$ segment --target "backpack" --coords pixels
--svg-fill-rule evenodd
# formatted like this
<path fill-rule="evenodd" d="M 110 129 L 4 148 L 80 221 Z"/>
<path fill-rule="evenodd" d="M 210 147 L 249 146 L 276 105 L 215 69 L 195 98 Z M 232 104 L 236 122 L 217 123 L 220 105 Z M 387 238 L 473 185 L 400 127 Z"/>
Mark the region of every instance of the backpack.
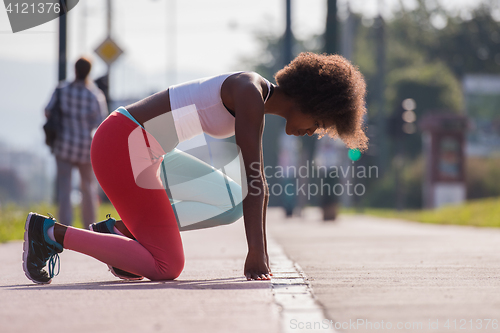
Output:
<path fill-rule="evenodd" d="M 56 102 L 49 115 L 46 122 L 43 127 L 45 134 L 45 141 L 48 146 L 51 147 L 51 151 L 53 151 L 55 141 L 57 137 L 58 132 L 60 132 L 62 113 L 60 105 L 60 97 L 61 91 L 60 93 L 60 88 L 56 88 Z"/>

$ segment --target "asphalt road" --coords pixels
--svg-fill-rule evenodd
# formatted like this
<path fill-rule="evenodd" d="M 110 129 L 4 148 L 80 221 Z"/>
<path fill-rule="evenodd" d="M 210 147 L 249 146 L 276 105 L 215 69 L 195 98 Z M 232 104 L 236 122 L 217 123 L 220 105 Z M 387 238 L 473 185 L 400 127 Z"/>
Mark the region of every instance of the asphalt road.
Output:
<path fill-rule="evenodd" d="M 246 243 L 242 219 L 229 226 L 182 233 L 186 257 L 185 269 L 176 281 L 162 282 L 141 281 L 135 282 L 123 282 L 108 272 L 106 265 L 90 257 L 68 250 L 60 254 L 61 264 L 60 274 L 54 278 L 50 285 L 35 285 L 25 277 L 22 268 L 22 242 L 11 242 L 0 246 L 0 333 L 23 332 L 72 332 L 120 332 L 197 332 L 280 332 L 279 308 L 274 302 L 269 281 L 246 281 L 243 275 L 243 268 L 246 251 Z"/>
<path fill-rule="evenodd" d="M 331 332 L 333 327 L 342 332 L 498 332 L 500 313 L 500 230 L 453 226 L 440 226 L 359 216 L 342 216 L 335 222 L 323 223 L 318 209 L 306 209 L 302 217 L 286 220 L 280 209 L 270 209 L 268 215 L 269 234 L 272 239 L 271 262 L 275 275 L 272 281 L 246 281 L 243 272 L 246 244 L 242 219 L 230 226 L 182 233 L 186 257 L 185 270 L 175 282 L 122 282 L 109 273 L 105 264 L 71 251 L 61 253 L 61 272 L 50 285 L 35 285 L 25 277 L 21 266 L 22 242 L 10 242 L 0 246 L 0 332 L 176 332 Z M 311 286 L 315 299 L 310 298 Z"/>
<path fill-rule="evenodd" d="M 284 220 L 280 211 L 272 210 L 269 215 L 271 234 L 281 245 L 289 257 L 300 265 L 308 277 L 316 297 L 325 310 L 327 318 L 333 320 L 342 332 L 388 332 L 392 331 L 411 332 L 500 332 L 500 230 L 462 226 L 432 225 L 362 216 L 343 215 L 335 222 L 322 222 L 319 209 L 310 209 L 300 218 Z"/>

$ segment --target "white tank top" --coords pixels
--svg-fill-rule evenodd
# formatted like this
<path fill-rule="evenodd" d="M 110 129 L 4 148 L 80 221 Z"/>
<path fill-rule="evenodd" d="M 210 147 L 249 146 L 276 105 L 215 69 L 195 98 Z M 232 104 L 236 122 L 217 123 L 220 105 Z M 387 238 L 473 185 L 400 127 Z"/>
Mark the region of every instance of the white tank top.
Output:
<path fill-rule="evenodd" d="M 169 87 L 169 95 L 172 112 L 176 130 L 180 143 L 204 132 L 215 138 L 226 138 L 234 135 L 235 129 L 235 118 L 225 107 L 221 98 L 221 87 L 226 78 L 230 76 L 242 72 L 234 72 L 206 78 L 195 80 Z M 270 82 L 266 80 L 268 87 L 268 92 L 264 102 L 270 97 L 271 90 L 271 86 Z"/>

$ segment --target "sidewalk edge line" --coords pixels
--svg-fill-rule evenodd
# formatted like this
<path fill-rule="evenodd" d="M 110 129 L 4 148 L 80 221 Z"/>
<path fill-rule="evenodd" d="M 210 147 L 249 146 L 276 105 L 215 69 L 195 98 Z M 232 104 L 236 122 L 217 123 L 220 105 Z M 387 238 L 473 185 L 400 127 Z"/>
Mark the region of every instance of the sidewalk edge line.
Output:
<path fill-rule="evenodd" d="M 270 259 L 270 263 L 273 274 L 271 278 L 271 287 L 275 304 L 280 308 L 281 328 L 283 333 L 315 332 L 332 333 L 339 332 L 334 329 L 334 321 L 326 318 L 324 308 L 318 301 L 314 295 L 312 287 L 300 265 L 289 258 L 281 247 L 274 239 L 268 238 L 268 250 Z"/>

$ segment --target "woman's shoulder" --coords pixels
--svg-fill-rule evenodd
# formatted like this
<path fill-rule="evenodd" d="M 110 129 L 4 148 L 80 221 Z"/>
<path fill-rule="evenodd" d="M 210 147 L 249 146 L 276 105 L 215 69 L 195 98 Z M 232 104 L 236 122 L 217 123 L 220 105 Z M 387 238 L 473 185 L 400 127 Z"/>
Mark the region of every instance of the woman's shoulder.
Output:
<path fill-rule="evenodd" d="M 228 85 L 231 86 L 232 90 L 241 90 L 256 89 L 260 91 L 268 86 L 269 81 L 258 73 L 251 71 L 240 71 L 238 72 L 234 72 L 228 76 L 224 81 L 224 85 Z"/>
<path fill-rule="evenodd" d="M 244 100 L 248 103 L 254 99 L 262 102 L 263 98 L 258 96 L 265 96 L 267 93 L 267 80 L 257 73 L 249 71 L 239 71 L 241 72 L 236 72 L 232 75 L 228 76 L 226 80 L 222 83 L 220 94 L 224 105 L 235 113 L 238 113 L 237 104 L 242 104 L 237 102 Z"/>
<path fill-rule="evenodd" d="M 238 77 L 242 79 L 253 80 L 266 80 L 263 76 L 256 72 L 252 71 L 236 71 L 230 73 L 230 76 L 234 76 Z"/>

